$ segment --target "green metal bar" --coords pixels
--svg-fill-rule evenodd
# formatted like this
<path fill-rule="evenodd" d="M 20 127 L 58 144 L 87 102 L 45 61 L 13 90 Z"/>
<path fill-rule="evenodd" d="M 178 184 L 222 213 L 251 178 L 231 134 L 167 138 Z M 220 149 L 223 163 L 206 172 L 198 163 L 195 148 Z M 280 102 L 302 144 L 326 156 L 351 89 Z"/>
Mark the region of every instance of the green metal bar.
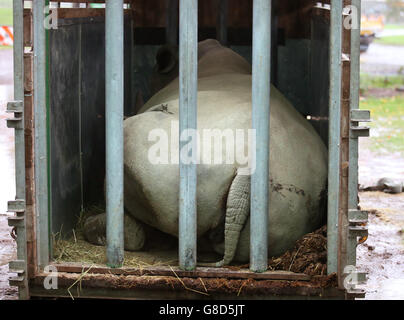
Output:
<path fill-rule="evenodd" d="M 46 105 L 47 129 L 46 127 L 47 135 L 47 162 L 48 184 L 48 232 L 49 238 L 52 233 L 52 199 L 51 176 L 51 160 L 50 156 L 51 152 L 51 135 L 50 112 L 50 56 L 49 29 L 45 29 L 46 53 Z M 53 242 L 49 240 L 49 247 L 48 245 L 49 255 L 50 259 L 53 259 Z M 49 7 L 49 0 L 45 0 L 45 6 Z"/>
<path fill-rule="evenodd" d="M 14 100 L 24 102 L 24 59 L 23 30 L 23 0 L 13 0 L 13 24 L 14 42 L 13 46 L 14 66 Z M 19 116 L 21 119 L 21 126 L 15 128 L 15 167 L 16 189 L 16 200 L 25 200 L 26 196 L 25 191 L 25 148 L 24 125 L 24 112 L 20 112 Z M 17 259 L 23 262 L 24 278 L 23 285 L 19 287 L 19 298 L 24 300 L 29 298 L 27 275 L 27 248 L 25 212 L 17 212 L 16 215 L 24 218 L 22 225 L 22 227 L 17 227 Z"/>
<path fill-rule="evenodd" d="M 23 1 L 19 0 L 15 0 L 13 3 L 13 23 L 14 43 L 13 47 L 14 55 L 14 100 L 24 102 L 24 68 L 23 55 L 24 51 L 23 42 Z M 25 199 L 25 157 L 24 134 L 24 126 L 20 128 L 15 129 L 15 145 L 16 167 L 16 199 Z M 24 113 L 21 114 L 23 125 L 24 123 Z"/>
<path fill-rule="evenodd" d="M 327 263 L 327 270 L 329 274 L 337 272 L 338 262 L 338 224 L 339 202 L 340 170 L 340 155 L 341 99 L 342 61 L 341 57 L 342 53 L 342 23 L 343 1 L 339 0 L 331 0 L 330 43 L 330 80 L 329 123 L 329 155 L 328 178 L 328 196 L 327 249 L 328 258 Z"/>
<path fill-rule="evenodd" d="M 356 10 L 356 16 L 352 16 L 352 19 L 357 19 L 357 28 L 351 29 L 351 48 L 350 59 L 351 63 L 350 76 L 350 110 L 359 110 L 359 99 L 360 77 L 360 33 L 361 11 L 361 0 L 352 0 L 352 5 Z M 358 205 L 358 156 L 359 158 L 358 149 L 358 139 L 351 137 L 349 141 L 349 171 L 348 200 L 348 208 L 357 210 Z M 356 237 L 349 237 L 348 240 L 347 255 L 348 265 L 356 265 L 356 251 L 357 241 Z"/>
<path fill-rule="evenodd" d="M 48 176 L 47 127 L 48 127 L 47 120 L 46 71 L 46 34 L 44 24 L 45 14 L 44 16 L 45 0 L 38 0 L 33 3 L 33 24 L 34 46 L 34 104 L 35 138 L 35 176 L 36 198 L 37 225 L 38 247 L 38 260 L 40 268 L 42 268 L 49 264 L 49 231 L 50 225 L 49 221 Z"/>
<path fill-rule="evenodd" d="M 270 114 L 270 83 L 271 39 L 271 0 L 254 0 L 253 5 L 253 58 L 252 81 L 252 127 L 255 131 L 256 141 L 256 147 L 254 155 L 255 172 L 252 173 L 251 180 L 251 208 L 250 257 L 250 269 L 254 272 L 263 272 L 267 270 L 268 252 L 268 219 L 269 205 L 268 201 L 269 187 L 269 136 Z"/>
<path fill-rule="evenodd" d="M 198 42 L 198 0 L 180 0 L 180 64 L 180 86 L 179 93 L 180 97 L 179 124 L 180 142 L 179 140 L 180 152 L 180 162 L 179 167 L 180 171 L 179 224 L 179 264 L 181 269 L 188 270 L 194 270 L 196 266 L 196 253 L 197 242 L 196 238 L 197 228 L 197 210 L 196 201 L 197 179 L 197 167 L 195 159 L 196 155 L 196 139 L 192 139 L 192 130 L 196 130 L 197 126 L 197 81 Z M 188 162 L 185 158 L 188 154 L 184 155 L 180 150 L 185 149 L 192 143 L 192 160 Z"/>
<path fill-rule="evenodd" d="M 107 224 L 107 264 L 111 267 L 122 267 L 124 256 L 124 233 L 123 178 L 123 119 L 124 97 L 124 25 L 123 0 L 106 0 L 106 17 L 105 30 L 106 40 L 105 44 L 106 48 L 106 157 L 106 202 Z"/>

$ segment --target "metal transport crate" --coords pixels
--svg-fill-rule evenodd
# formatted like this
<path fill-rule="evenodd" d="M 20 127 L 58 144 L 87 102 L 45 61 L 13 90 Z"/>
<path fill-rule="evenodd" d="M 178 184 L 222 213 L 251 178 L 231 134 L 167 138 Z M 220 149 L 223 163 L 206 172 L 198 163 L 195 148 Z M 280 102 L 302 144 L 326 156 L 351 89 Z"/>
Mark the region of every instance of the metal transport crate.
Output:
<path fill-rule="evenodd" d="M 359 124 L 370 120 L 370 113 L 359 109 L 359 74 L 360 28 L 347 28 L 345 22 L 350 19 L 360 19 L 361 0 L 334 0 L 321 2 L 310 0 L 215 0 L 203 1 L 165 0 L 78 0 L 69 2 L 83 5 L 70 8 L 60 7 L 60 1 L 30 1 L 14 0 L 14 100 L 8 104 L 8 111 L 15 116 L 8 120 L 8 126 L 15 129 L 16 199 L 9 202 L 9 211 L 16 215 L 8 220 L 17 232 L 17 260 L 10 262 L 10 284 L 18 286 L 20 299 L 39 297 L 70 297 L 136 299 L 271 299 L 299 298 L 304 299 L 350 299 L 364 296 L 365 292 L 346 281 L 349 276 L 361 284 L 366 276 L 356 270 L 356 246 L 367 238 L 367 214 L 358 208 L 358 138 L 369 134 L 369 128 Z M 196 266 L 196 234 L 192 227 L 195 221 L 196 166 L 185 165 L 179 170 L 185 184 L 180 186 L 180 197 L 185 203 L 180 209 L 179 266 L 122 267 L 123 249 L 121 230 L 123 223 L 123 178 L 121 174 L 123 163 L 123 144 L 122 121 L 124 116 L 133 116 L 151 95 L 149 79 L 153 70 L 155 54 L 161 45 L 180 45 L 180 89 L 187 98 L 181 103 L 180 129 L 191 128 L 195 118 L 195 50 L 197 41 L 215 38 L 247 59 L 253 66 L 253 116 L 264 119 L 257 131 L 257 140 L 265 150 L 257 155 L 260 165 L 251 183 L 260 196 L 251 201 L 251 220 L 257 230 L 251 236 L 250 268 L 212 268 Z M 270 104 L 267 89 L 270 81 L 287 97 L 301 114 L 307 117 L 328 147 L 327 260 L 327 275 L 315 276 L 287 271 L 267 271 L 266 246 L 257 245 L 266 242 L 265 216 L 268 204 L 268 193 L 261 181 L 268 169 L 268 142 L 264 132 L 270 120 L 259 105 Z M 104 176 L 106 180 L 107 245 L 106 250 L 107 264 L 96 265 L 80 262 L 59 262 L 53 254 L 54 234 L 60 231 L 71 234 L 84 207 L 104 200 Z M 57 277 L 57 288 L 44 286 L 53 277 Z M 254 67 L 259 59 L 265 61 L 260 68 Z M 89 3 L 106 4 L 94 9 Z"/>

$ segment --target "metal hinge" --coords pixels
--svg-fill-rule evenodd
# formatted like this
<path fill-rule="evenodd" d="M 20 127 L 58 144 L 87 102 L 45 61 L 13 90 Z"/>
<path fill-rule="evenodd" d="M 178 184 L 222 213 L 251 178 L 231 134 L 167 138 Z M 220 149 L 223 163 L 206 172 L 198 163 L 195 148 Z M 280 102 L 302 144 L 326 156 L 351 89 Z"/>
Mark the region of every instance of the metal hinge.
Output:
<path fill-rule="evenodd" d="M 7 127 L 10 128 L 18 129 L 22 129 L 24 128 L 23 123 L 23 116 L 24 106 L 23 101 L 12 101 L 7 103 L 7 108 L 6 112 L 9 113 L 14 113 L 14 117 L 12 118 L 7 119 Z"/>
<path fill-rule="evenodd" d="M 356 138 L 363 137 L 368 137 L 370 134 L 370 128 L 367 126 L 359 126 L 358 123 L 361 122 L 369 122 L 371 121 L 370 116 L 370 111 L 366 110 L 365 110 L 353 109 L 355 110 L 351 110 L 351 124 L 350 128 L 351 134 L 351 138 L 358 139 Z"/>
<path fill-rule="evenodd" d="M 366 291 L 362 289 L 357 287 L 358 285 L 362 285 L 366 284 L 368 274 L 360 271 L 356 270 L 356 267 L 352 266 L 347 266 L 344 270 L 344 281 L 343 279 L 345 290 L 346 288 L 346 294 L 351 298 L 358 298 L 365 297 Z"/>
<path fill-rule="evenodd" d="M 8 212 L 12 212 L 16 213 L 16 216 L 9 217 L 8 220 L 8 225 L 12 227 L 20 228 L 24 228 L 25 226 L 24 222 L 25 216 L 24 218 L 25 208 L 25 201 L 21 199 L 16 199 L 18 200 L 9 201 L 8 204 Z"/>
<path fill-rule="evenodd" d="M 368 212 L 366 211 L 357 210 L 353 209 L 349 209 L 351 210 L 348 210 L 349 232 L 349 236 L 353 238 L 360 238 L 360 239 L 357 244 L 358 244 L 362 243 L 366 241 L 368 236 L 368 225 L 367 227 L 368 219 Z"/>
<path fill-rule="evenodd" d="M 359 289 L 355 288 L 353 289 L 347 289 L 346 293 L 347 293 L 348 298 L 365 298 L 366 292 L 364 289 Z"/>
<path fill-rule="evenodd" d="M 13 212 L 20 213 L 25 212 L 25 200 L 21 199 L 15 199 L 17 200 L 8 201 L 8 212 Z"/>
<path fill-rule="evenodd" d="M 14 260 L 16 261 L 11 261 L 9 264 L 9 273 L 15 273 L 18 275 L 16 276 L 10 276 L 9 279 L 9 285 L 12 286 L 24 287 L 25 285 L 25 264 L 26 264 L 24 260 Z"/>
<path fill-rule="evenodd" d="M 22 274 L 25 273 L 25 261 L 23 260 L 17 260 L 9 262 L 9 272 L 12 273 Z"/>
<path fill-rule="evenodd" d="M 25 287 L 25 277 L 23 276 L 15 276 L 13 277 L 9 277 L 9 286 L 24 287 Z"/>
<path fill-rule="evenodd" d="M 8 225 L 12 227 L 16 228 L 20 230 L 25 228 L 25 201 L 21 199 L 10 201 L 8 203 L 8 212 L 13 212 L 17 215 L 8 218 Z M 17 260 L 9 262 L 9 273 L 17 274 L 17 276 L 9 276 L 9 285 L 12 286 L 25 287 L 26 265 L 26 261 L 22 260 Z M 17 236 L 18 238 L 18 231 Z"/>
<path fill-rule="evenodd" d="M 355 271 L 354 272 L 350 272 L 349 275 L 351 279 L 355 279 L 354 280 L 355 287 L 357 285 L 365 284 L 367 282 L 367 278 L 368 274 L 363 272 Z M 348 290 L 353 290 L 354 288 L 354 286 L 350 287 L 348 287 Z"/>

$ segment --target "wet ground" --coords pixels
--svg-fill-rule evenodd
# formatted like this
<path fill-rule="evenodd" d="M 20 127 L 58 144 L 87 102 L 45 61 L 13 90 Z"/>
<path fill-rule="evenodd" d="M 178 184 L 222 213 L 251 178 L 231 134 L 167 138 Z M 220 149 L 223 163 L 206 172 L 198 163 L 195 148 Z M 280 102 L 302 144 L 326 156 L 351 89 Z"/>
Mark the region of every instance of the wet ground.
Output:
<path fill-rule="evenodd" d="M 8 287 L 8 261 L 15 259 L 15 251 L 16 249 L 14 240 L 10 236 L 10 229 L 7 223 L 7 201 L 14 199 L 15 195 L 14 168 L 14 163 L 13 159 L 14 153 L 14 142 L 13 130 L 7 128 L 5 120 L 7 116 L 6 111 L 6 102 L 13 99 L 12 51 L 4 49 L 0 51 L 0 173 L 1 171 L 0 180 L 0 300 L 7 299 L 17 299 L 17 289 Z"/>
<path fill-rule="evenodd" d="M 376 186 L 378 180 L 385 177 L 395 180 L 404 182 L 404 157 L 400 153 L 380 154 L 376 154 L 369 150 L 370 143 L 369 139 L 364 138 L 360 139 L 359 150 L 359 182 L 362 188 L 370 186 Z M 372 134 L 372 128 L 371 133 Z"/>
<path fill-rule="evenodd" d="M 14 133 L 12 129 L 7 128 L 5 119 L 7 118 L 6 107 L 7 102 L 13 100 L 13 77 L 12 50 L 4 49 L 0 51 L 0 169 L 2 182 L 0 184 L 0 214 L 6 213 L 7 209 L 7 201 L 12 200 L 15 196 L 14 167 L 14 163 L 13 159 L 14 153 Z"/>
<path fill-rule="evenodd" d="M 404 28 L 399 28 L 401 29 L 386 29 L 378 34 L 377 36 L 381 38 L 384 37 L 396 36 L 400 36 L 404 35 Z"/>
<path fill-rule="evenodd" d="M 361 72 L 370 74 L 389 75 L 404 74 L 404 60 L 403 47 L 399 46 L 389 46 L 383 45 L 376 43 L 371 43 L 369 47 L 367 52 L 361 54 Z"/>
<path fill-rule="evenodd" d="M 397 299 L 404 300 L 404 193 L 396 195 L 392 195 L 379 192 L 365 192 L 360 194 L 361 206 L 362 210 L 369 210 L 371 213 L 369 217 L 369 237 L 365 244 L 359 246 L 357 252 L 357 265 L 360 270 L 368 273 L 368 281 L 366 285 L 367 294 L 365 299 Z"/>
<path fill-rule="evenodd" d="M 368 282 L 366 286 L 367 292 L 366 299 L 404 299 L 404 193 L 397 195 L 392 195 L 380 192 L 362 192 L 360 196 L 360 204 L 362 209 L 371 211 L 369 218 L 369 237 L 366 243 L 358 247 L 358 267 L 369 274 Z M 379 179 L 385 177 L 404 182 L 404 157 L 401 153 L 377 154 L 369 151 L 369 139 L 360 139 L 359 182 L 363 187 L 376 185 Z M 404 46 L 386 46 L 372 42 L 367 52 L 361 55 L 361 72 L 380 75 L 399 74 L 404 74 Z M 376 92 L 368 92 L 371 96 L 379 97 L 397 94 L 388 89 L 377 89 Z M 386 30 L 382 36 L 402 35 L 404 30 Z"/>
<path fill-rule="evenodd" d="M 365 244 L 359 246 L 357 252 L 357 262 L 359 269 L 368 273 L 368 281 L 365 288 L 367 292 L 366 299 L 404 299 L 404 193 L 395 195 L 378 192 L 361 192 L 360 197 L 361 209 L 370 211 L 369 222 L 369 236 Z M 359 182 L 362 187 L 375 186 L 378 180 L 385 177 L 398 181 L 404 182 L 404 155 L 398 152 L 394 153 L 381 152 L 377 154 L 370 150 L 370 139 L 362 138 L 360 142 L 359 159 Z M 361 72 L 380 75 L 399 74 L 404 74 L 404 47 L 396 46 L 388 46 L 372 43 L 367 52 L 361 55 Z M 379 98 L 402 94 L 390 89 L 375 89 L 368 91 L 367 95 Z M 402 34 L 402 30 L 390 30 L 385 32 L 385 36 Z M 371 129 L 371 135 L 376 134 L 375 129 Z"/>
<path fill-rule="evenodd" d="M 15 252 L 16 248 L 14 240 L 10 236 L 10 228 L 8 227 L 7 220 L 5 215 L 0 215 L 0 300 L 4 300 L 17 299 L 17 289 L 14 287 L 9 287 L 8 282 L 8 262 L 15 259 Z"/>

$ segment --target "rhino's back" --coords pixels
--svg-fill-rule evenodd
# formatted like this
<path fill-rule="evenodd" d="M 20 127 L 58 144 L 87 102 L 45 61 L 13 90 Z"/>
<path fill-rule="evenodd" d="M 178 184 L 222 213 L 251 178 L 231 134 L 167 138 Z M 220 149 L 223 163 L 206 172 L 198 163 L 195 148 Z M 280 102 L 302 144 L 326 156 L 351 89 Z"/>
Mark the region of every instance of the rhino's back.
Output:
<path fill-rule="evenodd" d="M 270 180 L 269 253 L 276 255 L 288 249 L 301 236 L 317 227 L 321 219 L 320 200 L 326 186 L 327 174 L 327 150 L 320 138 L 313 128 L 293 107 L 278 90 L 272 87 L 271 91 L 270 148 Z M 178 235 L 179 168 L 178 164 L 153 165 L 148 158 L 148 152 L 157 141 L 148 141 L 149 133 L 156 129 L 162 130 L 167 133 L 169 147 L 167 151 L 172 156 L 178 156 L 178 127 L 172 127 L 173 121 L 178 124 L 178 79 L 176 79 L 150 99 L 142 109 L 143 113 L 128 119 L 124 122 L 125 138 L 125 207 L 136 217 L 148 224 L 173 235 Z M 204 129 L 241 129 L 246 130 L 251 128 L 251 68 L 245 60 L 229 49 L 221 47 L 214 40 L 200 44 L 200 52 L 198 84 L 198 132 L 202 137 Z M 200 235 L 217 226 L 225 212 L 227 194 L 236 170 L 237 164 L 223 165 L 199 164 L 198 169 L 197 201 L 198 217 L 198 234 Z M 242 232 L 238 253 L 239 260 L 248 260 L 249 244 L 249 222 Z M 162 104 L 166 104 L 169 112 L 155 111 L 147 111 Z"/>
<path fill-rule="evenodd" d="M 277 241 L 273 246 L 275 251 L 288 246 L 299 236 L 310 231 L 320 218 L 318 207 L 320 196 L 325 186 L 326 174 L 326 148 L 312 127 L 288 102 L 276 89 L 272 87 L 271 104 L 270 176 L 272 183 L 270 198 L 271 209 L 270 222 L 270 232 Z M 172 150 L 168 150 L 171 155 L 178 155 L 178 136 L 171 136 L 172 121 L 178 121 L 178 93 L 170 96 L 171 100 L 155 100 L 156 104 L 164 103 L 168 105 L 168 113 L 156 111 L 148 112 L 131 118 L 125 121 L 125 179 L 131 181 L 128 185 L 139 185 L 136 189 L 125 184 L 125 205 L 141 220 L 161 230 L 174 235 L 178 234 L 178 209 L 179 171 L 178 164 L 154 165 L 148 161 L 148 151 L 155 141 L 148 141 L 149 131 L 158 128 L 168 132 L 168 142 L 174 141 Z M 199 79 L 198 102 L 198 132 L 203 135 L 203 129 L 251 129 L 251 74 L 225 74 Z M 210 165 L 200 164 L 198 168 L 198 233 L 202 234 L 216 226 L 225 211 L 226 197 L 237 165 Z M 136 210 L 134 203 L 140 201 L 148 210 Z"/>
<path fill-rule="evenodd" d="M 178 132 L 178 92 L 176 99 L 169 101 L 162 99 L 156 104 L 166 104 L 169 112 L 154 111 L 146 112 L 128 119 L 124 122 L 125 140 L 125 205 L 127 209 L 144 222 L 173 235 L 178 235 L 178 213 L 179 167 L 177 162 L 171 158 L 179 155 Z M 200 80 L 198 95 L 198 131 L 202 137 L 205 129 L 218 129 L 222 131 L 226 129 L 246 129 L 250 127 L 249 100 L 252 91 L 245 87 L 245 83 L 252 77 L 245 75 L 238 77 L 227 75 L 219 80 L 215 77 L 210 77 Z M 236 170 L 237 164 L 221 165 L 210 164 L 205 162 L 198 165 L 198 183 L 197 196 L 198 218 L 198 234 L 200 235 L 217 226 L 225 212 L 227 194 Z M 169 164 L 152 164 L 149 160 L 149 151 L 157 141 L 148 141 L 149 133 L 156 129 L 167 133 L 168 143 Z M 220 91 L 220 84 L 225 78 L 229 81 L 227 86 L 222 86 Z M 145 210 L 137 208 L 139 200 Z M 228 113 L 229 108 L 234 111 Z M 225 87 L 231 88 L 225 91 Z"/>

